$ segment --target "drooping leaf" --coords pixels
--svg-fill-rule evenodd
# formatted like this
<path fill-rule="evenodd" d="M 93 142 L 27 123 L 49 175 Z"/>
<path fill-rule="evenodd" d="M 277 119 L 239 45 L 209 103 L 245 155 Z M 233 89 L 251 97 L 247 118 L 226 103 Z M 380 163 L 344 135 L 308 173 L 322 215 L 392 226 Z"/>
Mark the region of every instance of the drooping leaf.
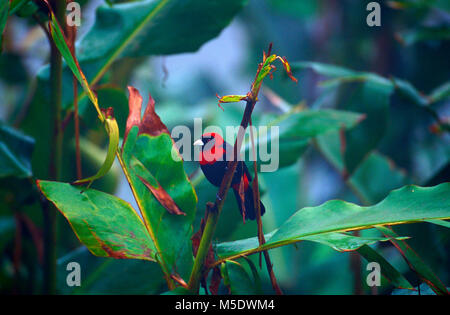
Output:
<path fill-rule="evenodd" d="M 48 0 L 43 0 L 49 9 L 50 18 L 49 27 L 50 33 L 52 37 L 54 43 L 63 57 L 73 74 L 77 79 L 80 83 L 83 88 L 84 92 L 86 93 L 93 104 L 101 121 L 103 122 L 104 118 L 100 110 L 97 97 L 96 96 L 90 87 L 88 82 L 81 68 L 77 59 L 73 55 L 69 47 L 69 44 L 59 23 L 56 17 L 47 1 Z"/>
<path fill-rule="evenodd" d="M 106 130 L 108 134 L 109 138 L 109 142 L 107 154 L 104 162 L 101 167 L 96 174 L 87 178 L 75 181 L 74 184 L 80 184 L 84 183 L 89 182 L 88 188 L 92 183 L 93 181 L 102 177 L 107 174 L 107 173 L 111 168 L 114 162 L 116 153 L 118 149 L 119 139 L 119 129 L 116 121 L 112 114 L 109 111 L 113 109 L 109 108 L 106 118 L 105 122 Z"/>
<path fill-rule="evenodd" d="M 0 177 L 12 176 L 23 177 L 28 177 L 32 175 L 31 163 L 31 159 L 34 146 L 34 140 L 30 137 L 12 128 L 0 123 Z"/>
<path fill-rule="evenodd" d="M 405 277 L 398 271 L 381 255 L 376 251 L 367 245 L 363 245 L 356 251 L 361 255 L 369 262 L 375 262 L 379 263 L 382 275 L 396 287 L 401 288 L 412 290 L 414 288 Z"/>
<path fill-rule="evenodd" d="M 96 190 L 81 188 L 65 183 L 46 181 L 37 181 L 37 185 L 46 198 L 50 200 L 67 219 L 79 239 L 94 255 L 104 257 L 139 259 L 148 260 L 155 260 L 156 249 L 144 224 L 133 208 L 129 204 L 114 196 Z"/>
<path fill-rule="evenodd" d="M 440 279 L 436 275 L 433 271 L 412 248 L 404 241 L 400 241 L 392 239 L 391 241 L 396 248 L 400 251 L 402 255 L 413 270 L 415 270 L 422 280 L 427 283 L 436 294 L 448 295 L 449 293 L 447 289 Z M 380 226 L 376 228 L 381 231 L 385 235 L 389 237 L 395 238 L 397 235 L 391 228 Z M 447 204 L 447 211 L 450 211 L 449 199 L 447 194 L 446 200 Z"/>

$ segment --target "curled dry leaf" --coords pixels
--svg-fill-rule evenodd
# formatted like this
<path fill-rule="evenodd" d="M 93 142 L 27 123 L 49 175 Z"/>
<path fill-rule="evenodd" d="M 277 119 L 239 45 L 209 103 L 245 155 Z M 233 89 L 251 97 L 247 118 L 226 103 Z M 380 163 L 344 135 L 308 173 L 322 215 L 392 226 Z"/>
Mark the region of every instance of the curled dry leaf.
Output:
<path fill-rule="evenodd" d="M 139 134 L 148 134 L 152 136 L 157 136 L 162 133 L 170 134 L 169 130 L 162 122 L 160 118 L 155 111 L 155 101 L 149 93 L 149 100 L 146 109 L 141 120 L 141 112 L 143 99 L 138 90 L 132 86 L 128 86 L 129 94 L 129 114 L 127 120 L 123 144 L 126 142 L 127 135 L 133 126 L 139 126 Z"/>

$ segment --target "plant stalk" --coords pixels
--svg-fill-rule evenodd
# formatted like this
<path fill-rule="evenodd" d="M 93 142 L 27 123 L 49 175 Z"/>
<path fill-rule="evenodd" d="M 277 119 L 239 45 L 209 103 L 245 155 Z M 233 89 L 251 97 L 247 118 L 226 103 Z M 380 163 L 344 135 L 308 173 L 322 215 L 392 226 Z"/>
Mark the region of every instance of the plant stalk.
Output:
<path fill-rule="evenodd" d="M 51 94 L 50 98 L 51 112 L 53 124 L 53 144 L 50 159 L 50 177 L 54 180 L 60 179 L 61 173 L 62 151 L 62 142 L 63 138 L 61 122 L 62 102 L 62 57 L 54 43 L 50 41 L 51 50 L 50 57 L 50 82 Z M 52 205 L 43 208 L 44 232 L 44 251 L 43 294 L 56 294 L 56 214 L 58 210 Z M 50 3 L 61 25 L 65 25 L 65 0 L 51 0 Z"/>
<path fill-rule="evenodd" d="M 193 292 L 198 292 L 202 271 L 209 249 L 212 239 L 219 217 L 221 211 L 223 207 L 227 193 L 231 185 L 233 176 L 238 164 L 238 152 L 240 152 L 246 128 L 248 127 L 251 117 L 252 112 L 256 103 L 256 98 L 249 94 L 244 113 L 238 133 L 234 147 L 234 159 L 228 163 L 228 169 L 222 181 L 214 204 L 207 204 L 207 210 L 208 216 L 206 222 L 204 231 L 201 239 L 196 257 L 194 262 L 194 266 L 192 270 L 188 285 L 189 290 Z"/>

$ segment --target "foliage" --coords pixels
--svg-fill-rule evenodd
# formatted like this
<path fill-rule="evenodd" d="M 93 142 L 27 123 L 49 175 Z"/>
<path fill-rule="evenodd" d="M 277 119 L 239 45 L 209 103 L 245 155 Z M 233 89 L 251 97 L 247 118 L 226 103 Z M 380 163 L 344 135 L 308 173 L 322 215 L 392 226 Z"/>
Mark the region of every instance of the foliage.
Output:
<path fill-rule="evenodd" d="M 449 148 L 449 121 L 450 87 L 448 75 L 449 28 L 447 7 L 443 1 L 390 1 L 383 5 L 383 27 L 377 30 L 367 27 L 353 17 L 367 14 L 362 4 L 318 1 L 315 5 L 285 1 L 186 1 L 172 0 L 106 1 L 97 8 L 88 28 L 75 44 L 76 33 L 60 17 L 62 7 L 49 0 L 12 0 L 0 4 L 0 89 L 2 96 L 0 136 L 0 292 L 41 293 L 48 284 L 63 294 L 135 293 L 160 294 L 218 293 L 223 294 L 257 294 L 277 292 L 276 282 L 287 293 L 334 293 L 371 292 L 364 282 L 366 271 L 352 265 L 353 258 L 380 263 L 383 280 L 379 293 L 406 294 L 420 290 L 425 293 L 448 294 L 449 271 L 448 230 L 450 217 Z M 186 125 L 195 134 L 194 117 L 203 117 L 203 126 L 245 126 L 279 126 L 279 137 L 257 134 L 255 145 L 279 143 L 279 169 L 273 173 L 252 173 L 256 183 L 255 198 L 261 198 L 267 209 L 262 222 L 242 224 L 235 204 L 220 194 L 227 191 L 225 178 L 219 191 L 205 181 L 196 161 L 183 161 L 169 130 L 178 125 Z M 65 284 L 66 266 L 69 261 L 78 261 L 84 270 L 82 287 L 70 288 Z M 47 240 L 57 227 L 48 224 L 52 209 L 59 210 L 56 246 Z M 204 53 L 216 39 L 221 51 L 210 66 Z M 248 94 L 217 96 L 246 85 L 257 70 Z M 232 51 L 242 51 L 240 66 L 227 73 L 219 69 L 235 62 Z M 290 59 L 264 51 L 262 62 L 254 68 L 263 47 L 273 41 L 275 50 Z M 245 44 L 237 38 L 223 42 L 226 31 L 248 34 Z M 38 66 L 26 63 L 26 56 L 38 46 L 46 48 L 37 51 Z M 257 266 L 257 253 L 263 253 L 268 266 L 274 265 L 266 272 Z M 247 157 L 253 149 L 249 137 L 244 141 L 241 152 Z M 165 68 L 180 57 L 187 70 Z M 151 94 L 143 111 L 143 97 L 132 84 Z M 19 25 L 29 33 L 23 41 L 13 30 Z M 41 39 L 33 38 L 33 29 L 40 29 Z M 285 69 L 273 77 L 278 62 Z M 82 2 L 83 13 L 92 8 Z M 200 56 L 201 62 L 195 64 L 193 57 Z M 158 56 L 166 56 L 161 67 Z M 265 163 L 257 160 L 255 169 Z M 351 279 L 364 279 L 356 285 Z"/>

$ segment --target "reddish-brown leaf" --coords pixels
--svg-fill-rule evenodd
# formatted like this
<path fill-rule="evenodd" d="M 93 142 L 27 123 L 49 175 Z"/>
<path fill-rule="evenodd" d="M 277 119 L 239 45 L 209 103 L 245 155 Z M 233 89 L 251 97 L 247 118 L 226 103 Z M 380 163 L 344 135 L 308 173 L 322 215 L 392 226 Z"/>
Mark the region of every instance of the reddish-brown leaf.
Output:
<path fill-rule="evenodd" d="M 142 102 L 143 100 L 138 90 L 132 86 L 128 86 L 129 96 L 129 114 L 127 120 L 125 132 L 122 147 L 123 149 L 123 145 L 126 141 L 127 136 L 129 132 L 134 125 L 139 126 L 141 122 L 141 112 Z"/>
<path fill-rule="evenodd" d="M 143 178 L 137 174 L 136 173 L 137 176 L 151 192 L 153 195 L 159 202 L 169 213 L 179 215 L 187 215 L 182 211 L 181 211 L 174 201 L 167 192 L 163 189 L 159 183 L 158 182 L 158 187 L 155 187 L 149 183 Z"/>
<path fill-rule="evenodd" d="M 218 266 L 216 266 L 213 270 L 213 271 L 210 284 L 209 289 L 212 295 L 217 295 L 218 291 L 221 281 L 222 278 L 220 270 Z"/>
<path fill-rule="evenodd" d="M 155 101 L 149 93 L 149 100 L 141 122 L 139 129 L 139 134 L 143 133 L 148 134 L 152 136 L 157 136 L 161 134 L 161 133 L 165 133 L 170 135 L 168 128 L 163 124 L 160 118 L 155 111 Z"/>

